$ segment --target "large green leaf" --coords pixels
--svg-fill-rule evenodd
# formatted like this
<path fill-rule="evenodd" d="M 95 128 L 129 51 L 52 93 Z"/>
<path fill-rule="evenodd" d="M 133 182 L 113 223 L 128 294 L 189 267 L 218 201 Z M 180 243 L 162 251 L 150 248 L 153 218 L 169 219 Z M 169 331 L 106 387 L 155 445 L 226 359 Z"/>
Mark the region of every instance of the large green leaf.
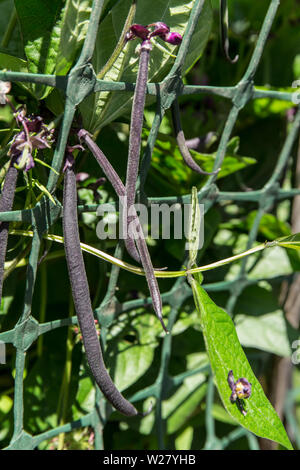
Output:
<path fill-rule="evenodd" d="M 38 0 L 15 0 L 15 5 L 17 14 L 21 28 L 28 67 L 28 71 L 32 73 L 51 74 L 55 72 L 58 48 L 59 48 L 61 20 L 61 12 L 63 5 L 63 0 L 42 1 Z M 52 89 L 39 84 L 38 85 L 32 84 L 31 88 L 37 99 L 43 99 Z"/>
<path fill-rule="evenodd" d="M 126 389 L 137 381 L 141 377 L 145 374 L 151 365 L 154 355 L 154 349 L 152 345 L 128 345 L 128 342 L 124 341 L 119 344 L 119 352 L 116 359 L 114 370 L 114 382 L 119 390 L 122 391 Z"/>
<path fill-rule="evenodd" d="M 258 316 L 238 315 L 235 318 L 235 322 L 238 336 L 242 346 L 255 348 L 273 353 L 279 356 L 290 357 L 292 352 L 291 349 L 289 337 L 289 333 L 293 334 L 292 328 L 289 327 L 285 320 L 283 310 L 277 310 L 277 311 L 263 315 Z M 298 338 L 296 332 L 294 334 L 294 339 Z"/>
<path fill-rule="evenodd" d="M 191 376 L 188 380 L 187 378 L 184 383 L 172 396 L 169 400 L 164 403 L 163 412 L 164 417 L 167 421 L 167 430 L 168 434 L 172 434 L 181 428 L 195 413 L 201 402 L 205 396 L 207 386 L 205 382 L 205 377 L 202 373 L 195 376 Z"/>
<path fill-rule="evenodd" d="M 1 0 L 0 30 L 1 45 L 0 48 L 1 52 L 12 54 L 23 58 L 23 46 L 20 33 L 20 29 L 18 23 L 15 26 L 11 36 L 9 33 L 9 40 L 7 44 L 4 44 L 4 48 L 2 42 L 4 38 L 6 33 L 10 28 L 10 24 L 9 24 L 14 7 L 14 0 Z"/>
<path fill-rule="evenodd" d="M 98 93 L 90 95 L 81 105 L 81 110 L 85 127 L 90 131 L 94 132 L 121 115 L 127 112 L 132 98 L 132 93 L 124 93 L 120 94 L 115 93 Z M 138 0 L 135 22 L 142 24 L 149 24 L 159 20 L 168 24 L 172 30 L 184 34 L 191 11 L 195 1 L 172 0 L 156 1 L 149 4 L 149 0 Z M 94 70 L 98 73 L 111 55 L 119 39 L 131 4 L 131 0 L 125 0 L 116 4 L 100 25 L 93 61 Z M 130 41 L 121 53 L 111 69 L 106 74 L 103 78 L 109 81 L 116 81 L 135 82 L 138 68 L 138 55 L 134 52 L 138 42 Z M 193 37 L 191 46 L 187 55 L 184 67 L 184 71 L 188 70 L 201 55 L 208 39 L 212 22 L 212 12 L 210 1 L 206 1 Z M 166 43 L 160 42 L 166 52 L 154 46 L 151 55 L 149 71 L 149 82 L 160 82 L 170 70 L 174 60 L 169 53 L 176 53 L 177 48 Z"/>
<path fill-rule="evenodd" d="M 289 449 L 293 449 L 284 428 L 276 412 L 266 397 L 262 388 L 259 382 L 255 376 L 240 344 L 233 322 L 227 313 L 216 305 L 196 280 L 191 281 L 195 303 L 200 316 L 200 320 L 211 365 L 215 377 L 216 383 L 220 396 L 227 411 L 239 424 L 257 435 L 277 442 Z M 246 417 L 241 412 L 236 403 L 232 403 L 230 399 L 231 391 L 227 382 L 228 372 L 232 370 L 236 381 L 238 378 L 245 377 L 252 385 L 252 393 L 248 400 L 245 401 Z"/>
<path fill-rule="evenodd" d="M 129 314 L 130 322 L 128 322 L 128 315 L 124 314 L 118 317 L 118 322 L 111 328 L 110 333 L 113 337 L 109 344 L 109 347 L 106 353 L 107 366 L 117 387 L 121 392 L 139 380 L 149 369 L 153 361 L 155 349 L 158 345 L 157 336 L 161 333 L 160 324 L 155 316 L 147 312 L 137 315 L 134 311 Z"/>
<path fill-rule="evenodd" d="M 28 72 L 27 63 L 26 61 L 13 55 L 8 54 L 0 52 L 0 68 L 3 69 L 12 70 L 18 72 Z"/>
<path fill-rule="evenodd" d="M 85 38 L 90 15 L 91 12 L 92 0 L 67 0 L 63 13 L 59 47 L 56 62 L 56 73 L 59 75 L 63 75 L 67 73 L 77 54 Z"/>

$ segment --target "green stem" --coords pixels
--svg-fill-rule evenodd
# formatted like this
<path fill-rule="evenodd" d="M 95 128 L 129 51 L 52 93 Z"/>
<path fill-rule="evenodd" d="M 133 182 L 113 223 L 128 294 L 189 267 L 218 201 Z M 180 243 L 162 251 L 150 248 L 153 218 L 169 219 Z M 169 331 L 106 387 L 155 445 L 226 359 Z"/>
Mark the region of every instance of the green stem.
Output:
<path fill-rule="evenodd" d="M 40 268 L 41 270 L 41 279 L 40 300 L 40 311 L 39 322 L 44 324 L 46 316 L 47 296 L 47 270 L 46 265 L 47 264 L 43 263 Z M 43 348 L 43 335 L 40 335 L 38 339 L 37 348 L 37 355 L 39 358 L 42 356 Z"/>
<path fill-rule="evenodd" d="M 66 360 L 61 388 L 60 393 L 58 407 L 58 416 L 60 413 L 61 416 L 59 425 L 62 426 L 67 422 L 67 418 L 68 404 L 70 385 L 71 379 L 72 363 L 73 341 L 73 336 L 72 327 L 69 327 L 68 329 L 66 345 Z M 65 433 L 60 433 L 58 440 L 58 450 L 63 450 L 65 438 Z M 69 308 L 69 317 L 71 318 L 74 314 L 74 307 L 72 297 L 70 293 Z"/>
<path fill-rule="evenodd" d="M 124 47 L 126 33 L 127 33 L 134 20 L 136 9 L 136 0 L 133 0 L 132 4 L 130 8 L 119 40 L 116 45 L 114 50 L 109 59 L 100 71 L 97 76 L 98 79 L 102 79 L 111 68 L 119 56 L 122 51 Z"/>
<path fill-rule="evenodd" d="M 187 270 L 173 271 L 166 271 L 154 270 L 154 273 L 157 278 L 175 278 L 185 276 L 189 274 L 194 274 L 214 269 L 263 250 L 272 246 L 276 246 L 277 242 L 276 241 L 259 245 L 239 254 L 233 256 L 210 264 Z M 144 270 L 131 264 L 119 259 L 100 250 L 83 243 L 80 243 L 81 249 L 117 266 L 135 274 L 144 276 L 145 274 Z M 51 234 L 43 235 L 43 238 L 60 243 L 64 243 L 64 240 L 62 236 Z M 10 235 L 19 235 L 33 237 L 33 231 L 16 230 L 10 230 Z"/>
<path fill-rule="evenodd" d="M 15 8 L 13 8 L 6 30 L 1 43 L 1 47 L 6 48 L 8 46 L 15 28 L 17 21 L 17 16 Z"/>

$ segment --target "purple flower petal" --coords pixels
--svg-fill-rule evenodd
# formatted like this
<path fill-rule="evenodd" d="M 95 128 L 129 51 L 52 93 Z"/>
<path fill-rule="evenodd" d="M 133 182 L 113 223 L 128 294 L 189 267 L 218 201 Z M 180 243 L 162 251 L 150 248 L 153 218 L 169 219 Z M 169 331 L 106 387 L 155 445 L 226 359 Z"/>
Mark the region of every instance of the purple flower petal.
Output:
<path fill-rule="evenodd" d="M 153 27 L 153 25 L 155 29 L 154 30 L 150 35 L 150 37 L 156 36 L 160 36 L 164 37 L 166 35 L 170 32 L 170 29 L 165 23 L 161 22 L 157 22 L 149 25 L 147 26 L 149 27 Z"/>
<path fill-rule="evenodd" d="M 133 24 L 130 28 L 130 32 L 127 38 L 127 40 L 130 40 L 135 38 L 139 38 L 143 40 L 145 40 L 150 37 L 149 36 L 150 32 L 147 27 L 144 26 L 139 24 Z M 130 34 L 131 32 L 131 36 Z"/>
<path fill-rule="evenodd" d="M 32 116 L 28 118 L 25 118 L 25 121 L 29 132 L 40 132 L 43 122 L 43 118 L 39 116 Z"/>
<path fill-rule="evenodd" d="M 175 32 L 170 32 L 162 38 L 165 41 L 173 45 L 177 45 L 181 44 L 182 40 L 182 36 L 179 33 Z"/>
<path fill-rule="evenodd" d="M 35 165 L 34 158 L 33 160 L 32 154 L 28 154 L 27 161 L 25 168 L 24 172 L 25 170 L 26 172 L 33 168 Z"/>

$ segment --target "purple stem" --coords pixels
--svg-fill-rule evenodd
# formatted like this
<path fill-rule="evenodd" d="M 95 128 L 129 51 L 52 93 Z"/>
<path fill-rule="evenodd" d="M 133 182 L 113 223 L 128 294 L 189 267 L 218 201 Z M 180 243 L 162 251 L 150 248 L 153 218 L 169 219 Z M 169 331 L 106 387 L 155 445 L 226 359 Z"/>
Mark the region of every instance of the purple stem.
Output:
<path fill-rule="evenodd" d="M 152 264 L 147 245 L 143 236 L 136 238 L 137 246 L 148 284 L 153 303 L 153 307 L 157 316 L 166 332 L 168 331 L 163 321 L 162 314 L 162 305 L 160 293 L 157 281 Z M 126 190 L 124 185 L 119 176 L 115 171 L 110 163 L 104 154 L 98 146 L 92 139 L 88 132 L 82 128 L 78 133 L 79 139 L 83 140 L 93 154 L 103 171 L 108 180 L 110 181 L 116 193 L 120 197 L 124 197 Z M 133 217 L 136 223 L 136 231 L 142 234 L 142 229 L 138 217 L 134 209 L 133 213 Z"/>
<path fill-rule="evenodd" d="M 127 416 L 134 416 L 139 413 L 134 406 L 122 396 L 115 386 L 108 373 L 105 367 L 99 340 L 96 331 L 88 284 L 83 257 L 80 245 L 80 241 L 78 229 L 77 204 L 77 195 L 76 178 L 73 165 L 72 167 L 66 167 L 63 200 L 63 226 L 66 258 L 71 285 L 75 308 L 82 334 L 83 342 L 88 363 L 96 382 L 103 394 L 112 405 L 119 411 Z"/>
<path fill-rule="evenodd" d="M 218 173 L 221 169 L 218 169 L 212 172 L 207 172 L 201 169 L 201 167 L 196 163 L 191 155 L 188 147 L 186 143 L 185 136 L 181 126 L 179 105 L 177 99 L 173 102 L 171 110 L 172 112 L 172 117 L 177 144 L 181 154 L 187 166 L 197 173 L 204 175 L 213 175 Z"/>
<path fill-rule="evenodd" d="M 0 212 L 4 212 L 9 211 L 12 209 L 14 198 L 17 179 L 18 174 L 18 170 L 14 166 L 14 160 L 11 160 L 10 165 L 6 174 L 2 192 L 0 202 Z M 7 247 L 9 224 L 10 223 L 2 221 L 4 222 L 0 222 L 0 304 L 2 297 L 3 280 L 4 270 L 4 265 Z"/>

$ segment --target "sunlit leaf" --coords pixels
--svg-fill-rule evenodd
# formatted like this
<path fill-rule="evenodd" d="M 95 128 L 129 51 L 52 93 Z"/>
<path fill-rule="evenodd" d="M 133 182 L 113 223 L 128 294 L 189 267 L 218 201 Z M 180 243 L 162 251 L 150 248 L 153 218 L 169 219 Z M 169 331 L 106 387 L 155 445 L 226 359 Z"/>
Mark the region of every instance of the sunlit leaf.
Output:
<path fill-rule="evenodd" d="M 291 444 L 284 428 L 276 412 L 266 397 L 262 388 L 259 382 L 255 376 L 240 344 L 233 322 L 229 315 L 215 304 L 201 286 L 193 279 L 192 285 L 195 303 L 200 316 L 200 320 L 206 345 L 219 394 L 228 413 L 241 425 L 258 436 L 278 442 L 287 448 L 292 449 Z M 232 403 L 230 399 L 231 391 L 227 381 L 228 373 L 232 369 L 236 381 L 240 377 L 246 378 L 252 385 L 252 395 L 246 400 L 244 400 L 244 408 L 247 412 L 246 417 L 242 414 L 236 403 Z"/>

